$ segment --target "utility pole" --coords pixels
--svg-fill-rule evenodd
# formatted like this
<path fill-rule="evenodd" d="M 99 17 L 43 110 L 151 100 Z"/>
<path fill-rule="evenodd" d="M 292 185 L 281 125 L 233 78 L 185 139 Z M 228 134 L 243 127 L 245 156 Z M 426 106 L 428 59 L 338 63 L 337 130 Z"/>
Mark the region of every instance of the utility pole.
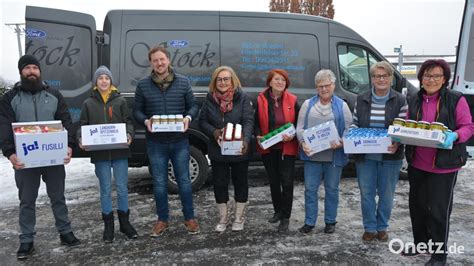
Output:
<path fill-rule="evenodd" d="M 403 60 L 403 55 L 402 46 L 401 44 L 399 48 L 398 63 L 398 68 L 400 72 L 402 72 Z"/>
<path fill-rule="evenodd" d="M 22 23 L 6 23 L 5 25 L 11 28 L 13 28 L 14 32 L 17 34 L 17 38 L 19 55 L 20 57 L 24 54 L 23 53 L 21 42 L 21 36 L 24 32 L 25 31 L 24 27 L 21 27 L 21 26 L 26 24 Z"/>

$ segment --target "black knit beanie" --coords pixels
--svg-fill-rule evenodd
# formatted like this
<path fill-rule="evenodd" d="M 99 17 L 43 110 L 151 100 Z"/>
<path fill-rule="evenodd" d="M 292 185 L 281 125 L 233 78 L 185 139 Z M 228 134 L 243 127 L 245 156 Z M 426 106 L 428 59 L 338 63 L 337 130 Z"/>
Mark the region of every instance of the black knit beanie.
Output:
<path fill-rule="evenodd" d="M 18 68 L 21 75 L 21 73 L 23 68 L 27 66 L 28 65 L 32 64 L 38 66 L 41 72 L 40 64 L 39 62 L 34 56 L 30 55 L 24 55 L 19 59 L 18 64 Z"/>

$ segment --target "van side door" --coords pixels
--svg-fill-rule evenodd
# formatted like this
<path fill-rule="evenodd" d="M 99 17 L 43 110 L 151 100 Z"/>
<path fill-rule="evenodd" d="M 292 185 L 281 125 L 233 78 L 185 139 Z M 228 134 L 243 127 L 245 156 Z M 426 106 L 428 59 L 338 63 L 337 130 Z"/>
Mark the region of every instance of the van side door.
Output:
<path fill-rule="evenodd" d="M 460 91 L 463 93 L 470 107 L 471 115 L 474 120 L 474 60 L 473 62 L 474 54 L 474 44 L 472 41 L 474 37 L 474 19 L 473 21 L 474 4 L 474 0 L 466 0 L 465 5 L 463 19 L 461 26 L 459 39 L 457 53 L 457 61 L 454 74 L 452 89 Z M 467 149 L 471 157 L 474 156 L 474 136 L 467 142 Z"/>

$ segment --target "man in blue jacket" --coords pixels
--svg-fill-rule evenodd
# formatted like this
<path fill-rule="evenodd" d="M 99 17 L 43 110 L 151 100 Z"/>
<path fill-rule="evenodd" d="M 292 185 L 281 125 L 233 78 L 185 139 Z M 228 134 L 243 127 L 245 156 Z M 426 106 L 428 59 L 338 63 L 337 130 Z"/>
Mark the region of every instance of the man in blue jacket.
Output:
<path fill-rule="evenodd" d="M 19 192 L 20 208 L 19 212 L 20 236 L 20 247 L 17 252 L 17 259 L 25 259 L 34 252 L 33 243 L 35 233 L 35 204 L 41 179 L 46 183 L 47 193 L 50 199 L 57 229 L 60 234 L 60 240 L 63 245 L 72 246 L 79 245 L 80 241 L 73 234 L 64 195 L 65 185 L 65 165 L 58 165 L 24 169 L 25 165 L 17 157 L 11 123 L 16 122 L 27 122 L 61 120 L 63 127 L 68 130 L 68 149 L 67 156 L 64 160 L 64 164 L 69 163 L 72 155 L 73 133 L 71 129 L 72 121 L 65 100 L 59 91 L 51 88 L 41 81 L 40 63 L 33 55 L 24 55 L 19 60 L 18 65 L 21 81 L 15 84 L 14 88 L 6 93 L 0 101 L 0 139 L 3 155 L 8 158 L 15 170 L 15 179 Z"/>
<path fill-rule="evenodd" d="M 168 190 L 168 161 L 171 160 L 178 187 L 184 215 L 184 222 L 189 234 L 199 233 L 199 226 L 195 218 L 194 213 L 192 194 L 192 186 L 189 174 L 189 142 L 187 132 L 191 120 L 196 117 L 198 110 L 189 80 L 184 76 L 176 73 L 170 65 L 169 53 L 165 47 L 157 46 L 149 51 L 148 56 L 152 69 L 151 75 L 140 80 L 136 88 L 133 114 L 136 120 L 147 128 L 146 137 L 147 151 L 152 173 L 156 208 L 158 219 L 152 229 L 151 236 L 156 237 L 162 234 L 169 227 Z M 184 132 L 168 132 L 152 133 L 150 118 L 154 115 L 175 115 L 182 114 L 184 118 Z"/>

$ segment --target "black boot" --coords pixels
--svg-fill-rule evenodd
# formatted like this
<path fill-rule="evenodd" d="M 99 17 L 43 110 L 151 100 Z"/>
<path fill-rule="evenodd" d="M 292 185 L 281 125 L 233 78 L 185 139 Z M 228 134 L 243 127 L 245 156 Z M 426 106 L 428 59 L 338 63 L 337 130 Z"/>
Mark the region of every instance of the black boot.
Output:
<path fill-rule="evenodd" d="M 279 212 L 275 212 L 273 216 L 274 217 L 272 217 L 269 219 L 268 220 L 269 223 L 275 223 L 279 222 L 282 218 L 282 214 Z"/>
<path fill-rule="evenodd" d="M 287 218 L 282 218 L 280 221 L 280 223 L 278 227 L 278 232 L 283 233 L 288 232 L 289 230 L 289 219 Z"/>
<path fill-rule="evenodd" d="M 104 224 L 103 241 L 106 243 L 112 243 L 114 239 L 114 217 L 113 212 L 108 213 L 110 214 L 106 214 L 102 213 L 102 217 L 104 222 Z"/>
<path fill-rule="evenodd" d="M 68 232 L 70 233 L 60 234 L 60 241 L 62 245 L 65 245 L 70 247 L 79 245 L 81 243 L 79 239 L 77 239 L 73 233 L 74 232 Z"/>
<path fill-rule="evenodd" d="M 137 232 L 130 223 L 129 220 L 129 215 L 130 213 L 128 209 L 127 212 L 126 212 L 119 210 L 117 210 L 119 220 L 120 224 L 120 232 L 124 233 L 129 239 L 135 239 L 138 237 L 138 233 Z"/>
<path fill-rule="evenodd" d="M 33 242 L 29 242 L 27 243 L 20 243 L 20 246 L 17 252 L 17 259 L 19 260 L 23 260 L 28 258 L 34 251 L 34 247 Z"/>

